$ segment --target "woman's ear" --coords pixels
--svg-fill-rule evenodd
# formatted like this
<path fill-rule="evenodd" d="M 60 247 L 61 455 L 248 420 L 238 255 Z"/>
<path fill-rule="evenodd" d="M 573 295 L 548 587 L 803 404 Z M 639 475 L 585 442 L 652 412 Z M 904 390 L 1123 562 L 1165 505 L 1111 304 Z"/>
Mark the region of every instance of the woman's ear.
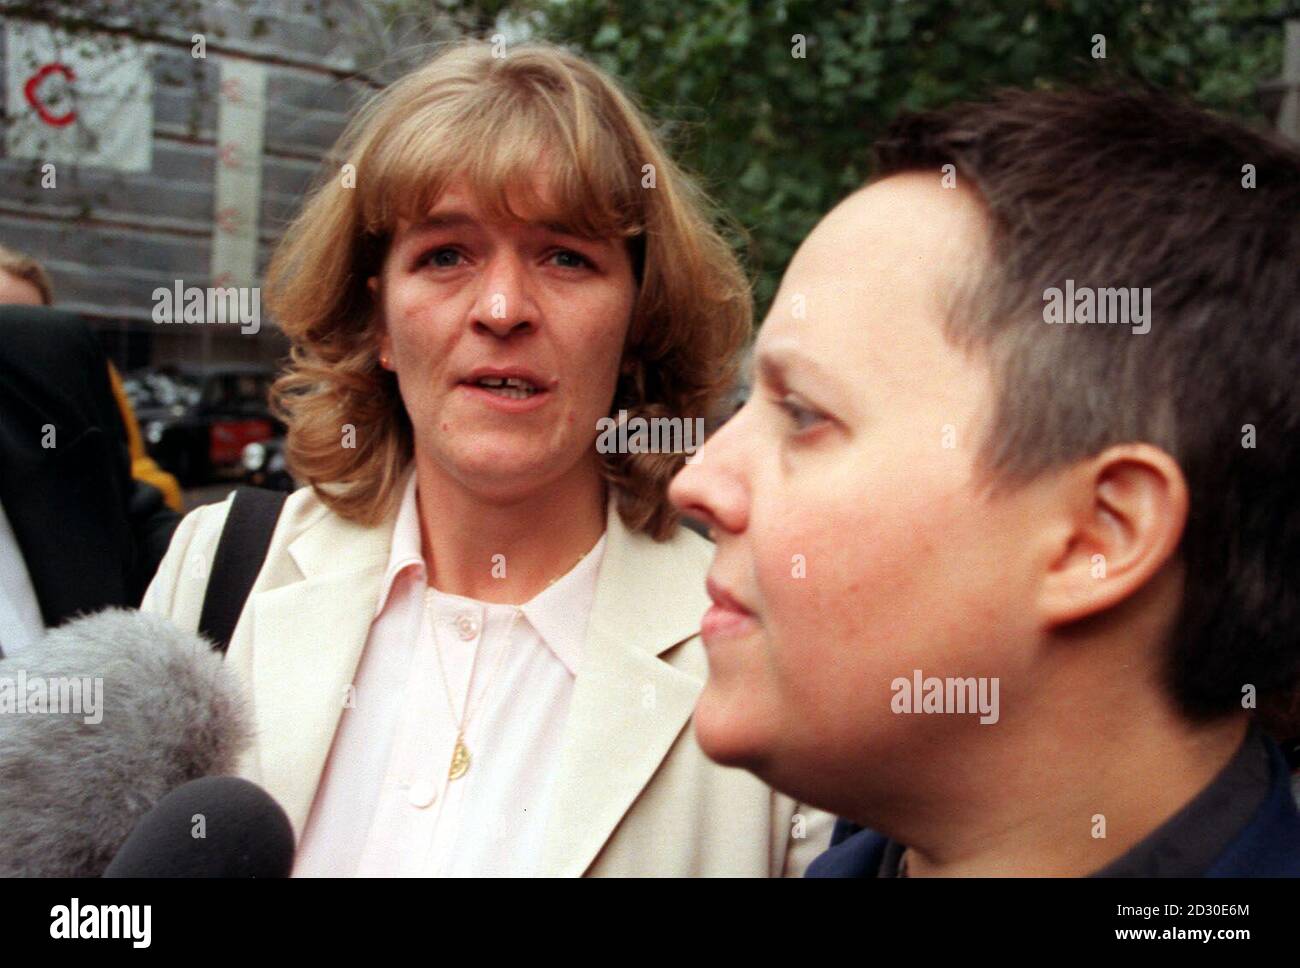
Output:
<path fill-rule="evenodd" d="M 1065 502 L 1063 535 L 1041 586 L 1038 609 L 1046 627 L 1057 627 L 1105 611 L 1137 593 L 1177 554 L 1189 509 L 1186 479 L 1176 461 L 1163 450 L 1148 444 L 1116 445 L 1066 471 L 1059 480 Z"/>
<path fill-rule="evenodd" d="M 379 339 L 377 349 L 377 357 L 381 367 L 388 370 L 393 370 L 391 340 L 386 326 L 383 319 L 380 279 L 377 275 L 367 277 L 366 284 L 372 295 L 374 302 L 374 312 L 378 325 Z"/>

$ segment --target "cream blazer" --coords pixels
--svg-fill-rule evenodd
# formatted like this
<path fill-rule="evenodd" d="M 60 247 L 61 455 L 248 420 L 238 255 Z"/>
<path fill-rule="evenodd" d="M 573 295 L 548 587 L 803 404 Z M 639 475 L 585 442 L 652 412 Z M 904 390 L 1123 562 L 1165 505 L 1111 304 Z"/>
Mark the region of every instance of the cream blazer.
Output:
<path fill-rule="evenodd" d="M 708 671 L 698 624 L 709 603 L 703 584 L 713 556 L 710 543 L 684 527 L 662 544 L 626 528 L 610 499 L 605 552 L 561 751 L 539 874 L 548 876 L 797 876 L 828 844 L 833 818 L 778 794 L 747 772 L 714 764 L 698 748 L 690 718 Z M 285 809 L 300 840 L 374 615 L 389 552 L 396 507 L 386 522 L 368 527 L 349 522 L 331 511 L 308 487 L 289 496 L 270 544 L 268 556 L 233 633 L 226 660 L 250 696 L 256 739 L 237 772 L 268 791 Z M 196 630 L 210 570 L 230 500 L 197 509 L 182 520 L 141 607 Z"/>

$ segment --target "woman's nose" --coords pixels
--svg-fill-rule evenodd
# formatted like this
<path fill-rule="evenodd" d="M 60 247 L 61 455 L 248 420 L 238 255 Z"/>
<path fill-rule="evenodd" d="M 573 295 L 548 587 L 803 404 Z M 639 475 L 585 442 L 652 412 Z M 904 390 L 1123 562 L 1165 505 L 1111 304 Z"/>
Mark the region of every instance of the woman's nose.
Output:
<path fill-rule="evenodd" d="M 716 539 L 718 531 L 738 533 L 744 530 L 747 522 L 747 492 L 743 464 L 738 460 L 743 450 L 735 446 L 743 429 L 734 418 L 722 426 L 672 480 L 668 493 L 669 500 L 686 516 L 697 519 L 713 530 Z"/>
<path fill-rule="evenodd" d="M 527 269 L 520 258 L 511 254 L 501 254 L 492 258 L 482 279 L 481 288 L 473 308 L 473 321 L 476 327 L 481 327 L 499 337 L 505 337 L 519 329 L 535 328 L 541 324 L 540 314 L 532 293 Z"/>

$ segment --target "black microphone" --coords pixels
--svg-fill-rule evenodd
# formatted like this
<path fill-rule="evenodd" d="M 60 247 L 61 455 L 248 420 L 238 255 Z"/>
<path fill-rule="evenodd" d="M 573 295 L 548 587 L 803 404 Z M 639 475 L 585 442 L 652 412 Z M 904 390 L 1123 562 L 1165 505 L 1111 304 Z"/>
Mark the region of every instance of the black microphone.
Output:
<path fill-rule="evenodd" d="M 140 819 L 168 793 L 196 778 L 233 773 L 252 736 L 243 695 L 235 676 L 206 640 L 158 615 L 111 609 L 70 621 L 0 665 L 0 876 L 100 876 Z"/>
<path fill-rule="evenodd" d="M 281 806 L 259 786 L 238 777 L 220 776 L 190 781 L 163 798 L 137 825 L 105 871 L 103 877 L 287 878 L 292 870 L 295 842 L 291 823 Z"/>

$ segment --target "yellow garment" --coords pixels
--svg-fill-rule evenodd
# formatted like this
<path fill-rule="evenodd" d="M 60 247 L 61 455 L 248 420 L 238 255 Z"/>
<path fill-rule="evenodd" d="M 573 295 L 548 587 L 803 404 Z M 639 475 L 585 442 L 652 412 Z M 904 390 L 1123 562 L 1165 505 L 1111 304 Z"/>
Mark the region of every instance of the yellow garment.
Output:
<path fill-rule="evenodd" d="M 146 452 L 137 421 L 129 400 L 126 395 L 121 378 L 113 364 L 109 362 L 108 366 L 111 385 L 127 431 L 131 461 L 132 478 L 159 488 L 167 505 L 180 513 L 184 513 L 184 506 L 180 487 L 176 478 L 162 469 Z"/>

